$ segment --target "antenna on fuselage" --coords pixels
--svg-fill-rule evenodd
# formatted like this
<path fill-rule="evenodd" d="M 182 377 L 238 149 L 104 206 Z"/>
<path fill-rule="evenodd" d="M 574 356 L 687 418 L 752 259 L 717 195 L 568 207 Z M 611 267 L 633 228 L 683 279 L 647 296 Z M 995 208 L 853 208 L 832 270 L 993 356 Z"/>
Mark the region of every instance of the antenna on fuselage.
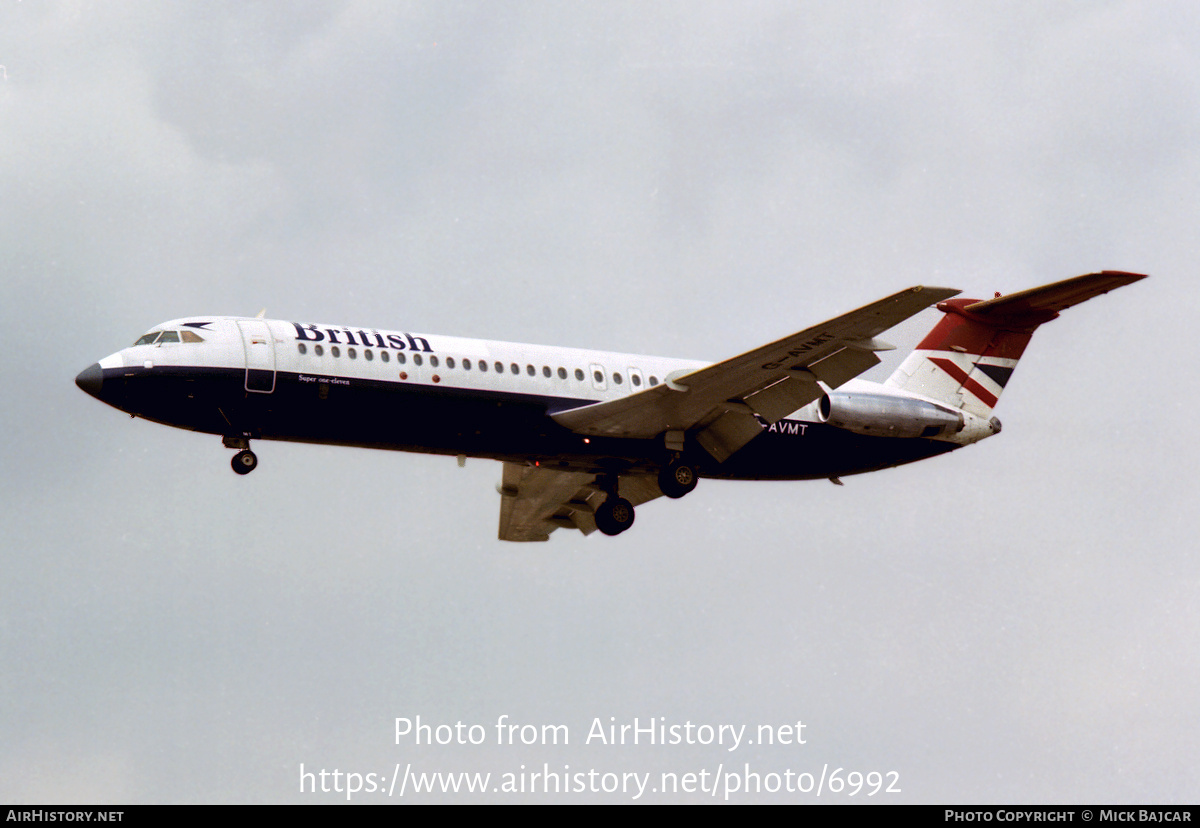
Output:
<path fill-rule="evenodd" d="M 264 318 L 266 310 L 265 306 L 264 308 L 259 311 L 255 318 L 260 319 Z"/>

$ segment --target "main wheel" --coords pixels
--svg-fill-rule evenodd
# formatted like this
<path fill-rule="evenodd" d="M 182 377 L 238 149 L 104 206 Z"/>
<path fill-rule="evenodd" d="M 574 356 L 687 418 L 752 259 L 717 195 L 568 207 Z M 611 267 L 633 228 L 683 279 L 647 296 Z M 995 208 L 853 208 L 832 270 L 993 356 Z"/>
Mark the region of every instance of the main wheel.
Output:
<path fill-rule="evenodd" d="M 673 498 L 680 498 L 689 493 L 696 487 L 698 478 L 694 467 L 686 464 L 673 462 L 664 467 L 658 475 L 658 484 L 664 495 Z"/>
<path fill-rule="evenodd" d="M 247 449 L 239 452 L 232 458 L 231 465 L 233 469 L 237 474 L 242 475 L 248 474 L 256 468 L 257 464 L 257 456 L 251 451 Z"/>
<path fill-rule="evenodd" d="M 635 514 L 633 505 L 626 499 L 618 497 L 610 497 L 603 502 L 595 513 L 595 520 L 597 528 L 606 535 L 614 536 L 627 530 L 633 525 Z"/>

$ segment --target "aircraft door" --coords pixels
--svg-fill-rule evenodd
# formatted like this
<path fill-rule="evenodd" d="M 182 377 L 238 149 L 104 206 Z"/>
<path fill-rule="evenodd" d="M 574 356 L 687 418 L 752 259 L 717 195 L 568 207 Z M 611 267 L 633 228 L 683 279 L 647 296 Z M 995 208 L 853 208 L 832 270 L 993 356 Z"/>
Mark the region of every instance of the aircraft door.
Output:
<path fill-rule="evenodd" d="M 245 389 L 249 392 L 270 393 L 274 391 L 276 365 L 272 334 L 267 323 L 261 320 L 241 320 L 237 322 L 240 331 L 244 349 L 246 370 Z"/>

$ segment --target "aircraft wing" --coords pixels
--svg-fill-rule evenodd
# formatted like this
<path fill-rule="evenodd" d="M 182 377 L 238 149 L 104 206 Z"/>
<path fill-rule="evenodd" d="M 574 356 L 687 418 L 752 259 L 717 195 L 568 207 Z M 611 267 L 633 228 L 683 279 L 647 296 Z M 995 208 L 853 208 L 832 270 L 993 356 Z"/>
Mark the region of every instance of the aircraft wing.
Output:
<path fill-rule="evenodd" d="M 873 338 L 929 306 L 959 293 L 953 289 L 916 286 L 727 360 L 680 376 L 667 376 L 666 383 L 623 398 L 554 413 L 554 420 L 575 432 L 588 435 L 640 438 L 652 438 L 666 432 L 668 445 L 682 444 L 684 432 L 691 433 L 720 463 L 761 431 L 758 418 L 772 424 L 821 396 L 818 381 L 833 389 L 881 361 L 874 352 L 893 348 Z"/>
<path fill-rule="evenodd" d="M 594 485 L 595 474 L 555 470 L 547 467 L 504 462 L 502 483 L 498 488 L 502 498 L 498 537 L 503 541 L 547 541 L 550 533 L 559 528 L 575 528 L 587 535 L 596 530 L 594 510 L 607 496 Z M 653 477 L 646 475 L 621 475 L 619 479 L 619 494 L 636 506 L 662 495 Z"/>

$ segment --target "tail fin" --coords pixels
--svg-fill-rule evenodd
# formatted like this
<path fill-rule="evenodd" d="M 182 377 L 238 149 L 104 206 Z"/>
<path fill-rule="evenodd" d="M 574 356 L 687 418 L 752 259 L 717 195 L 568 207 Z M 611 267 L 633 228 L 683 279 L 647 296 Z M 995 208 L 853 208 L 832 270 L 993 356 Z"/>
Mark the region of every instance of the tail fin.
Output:
<path fill-rule="evenodd" d="M 939 303 L 936 307 L 946 315 L 888 379 L 886 385 L 932 398 L 985 418 L 989 417 L 1032 335 L 1038 326 L 1058 317 L 1059 311 L 1146 277 L 1142 275 L 1113 271 L 1105 271 L 1074 278 L 984 301 L 956 298 Z"/>

